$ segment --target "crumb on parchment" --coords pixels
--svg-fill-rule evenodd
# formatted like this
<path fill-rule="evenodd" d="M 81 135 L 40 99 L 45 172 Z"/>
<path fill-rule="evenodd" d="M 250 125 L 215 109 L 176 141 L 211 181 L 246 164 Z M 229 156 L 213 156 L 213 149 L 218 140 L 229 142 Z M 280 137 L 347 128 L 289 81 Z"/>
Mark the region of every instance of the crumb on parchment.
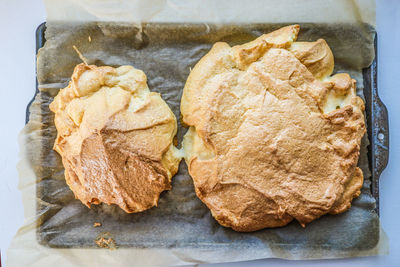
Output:
<path fill-rule="evenodd" d="M 98 227 L 102 226 L 102 224 L 98 222 L 95 222 L 93 225 L 93 227 Z"/>
<path fill-rule="evenodd" d="M 107 232 L 104 232 L 100 234 L 94 242 L 101 248 L 107 248 L 111 250 L 113 250 L 117 248 L 115 241 L 112 237 L 111 233 Z"/>
<path fill-rule="evenodd" d="M 90 34 L 88 37 L 88 41 L 91 42 L 92 40 Z"/>

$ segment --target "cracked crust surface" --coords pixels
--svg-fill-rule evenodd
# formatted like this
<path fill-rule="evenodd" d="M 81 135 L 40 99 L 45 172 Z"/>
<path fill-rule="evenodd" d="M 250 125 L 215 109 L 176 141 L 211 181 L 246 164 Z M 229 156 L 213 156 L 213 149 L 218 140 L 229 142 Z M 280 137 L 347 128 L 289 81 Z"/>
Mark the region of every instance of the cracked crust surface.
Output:
<path fill-rule="evenodd" d="M 327 43 L 321 39 L 314 42 L 296 42 L 299 26 L 291 25 L 261 36 L 250 43 L 232 47 L 225 43 L 216 43 L 208 53 L 199 61 L 191 72 L 184 89 L 181 105 L 183 120 L 190 128 L 184 139 L 185 159 L 194 182 L 196 194 L 207 205 L 215 219 L 222 225 L 238 231 L 253 231 L 268 227 L 284 226 L 295 218 L 302 226 L 327 213 L 336 214 L 349 209 L 353 198 L 358 196 L 363 182 L 363 174 L 357 166 L 361 139 L 365 132 L 363 101 L 355 93 L 355 82 L 348 74 L 342 73 L 331 76 L 334 66 L 333 55 Z"/>
<path fill-rule="evenodd" d="M 55 123 L 57 130 L 57 137 L 53 148 L 61 155 L 63 164 L 65 168 L 65 180 L 78 199 L 89 208 L 93 204 L 105 203 L 118 205 L 125 211 L 130 213 L 143 211 L 157 205 L 160 193 L 171 188 L 170 182 L 173 175 L 177 172 L 180 159 L 172 142 L 177 130 L 176 118 L 170 109 L 158 93 L 150 92 L 147 86 L 147 78 L 143 72 L 130 66 L 122 66 L 118 68 L 79 64 L 75 68 L 71 81 L 68 86 L 60 91 L 49 107 L 55 114 Z"/>

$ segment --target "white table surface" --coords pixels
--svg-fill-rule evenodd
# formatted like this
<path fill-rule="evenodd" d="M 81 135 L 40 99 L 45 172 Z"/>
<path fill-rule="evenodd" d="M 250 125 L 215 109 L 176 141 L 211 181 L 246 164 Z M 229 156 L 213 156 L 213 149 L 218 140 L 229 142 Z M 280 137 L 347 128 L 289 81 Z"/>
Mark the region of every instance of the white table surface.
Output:
<path fill-rule="evenodd" d="M 1 96 L 0 115 L 1 120 L 0 157 L 0 247 L 3 266 L 10 241 L 23 222 L 23 211 L 20 193 L 18 189 L 18 176 L 16 168 L 19 150 L 17 139 L 18 134 L 25 124 L 25 110 L 34 93 L 35 87 L 35 30 L 38 25 L 45 21 L 45 10 L 41 0 L 16 0 L 12 1 L 0 0 L 0 49 L 3 61 L 0 65 L 0 92 Z M 390 140 L 390 157 L 388 166 L 381 176 L 380 191 L 380 199 L 381 221 L 390 241 L 390 256 L 357 258 L 338 260 L 299 261 L 289 261 L 274 259 L 217 265 L 221 266 L 367 266 L 400 266 L 400 152 L 400 52 L 400 0 L 377 0 L 378 62 L 378 85 L 381 98 L 389 110 Z"/>

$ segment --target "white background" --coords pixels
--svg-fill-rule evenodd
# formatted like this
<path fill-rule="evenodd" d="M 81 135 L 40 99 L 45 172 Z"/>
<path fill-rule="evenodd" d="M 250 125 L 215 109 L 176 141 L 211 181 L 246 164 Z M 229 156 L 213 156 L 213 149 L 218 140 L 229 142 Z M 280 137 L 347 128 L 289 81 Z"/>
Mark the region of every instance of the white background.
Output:
<path fill-rule="evenodd" d="M 41 0 L 16 0 L 12 1 L 0 0 L 0 49 L 1 53 L 0 74 L 0 129 L 1 135 L 0 146 L 0 245 L 2 262 L 4 267 L 6 251 L 14 234 L 23 223 L 23 211 L 20 193 L 18 189 L 18 178 L 16 168 L 19 150 L 17 137 L 25 122 L 25 110 L 35 91 L 35 31 L 37 26 L 45 20 L 45 10 Z M 390 140 L 390 155 L 389 164 L 381 177 L 380 190 L 381 200 L 380 205 L 382 226 L 390 238 L 390 255 L 386 256 L 336 260 L 314 261 L 287 261 L 275 259 L 263 260 L 242 263 L 222 264 L 217 266 L 347 266 L 400 266 L 400 137 L 400 47 L 400 0 L 377 0 L 378 62 L 378 85 L 381 98 L 389 110 Z"/>

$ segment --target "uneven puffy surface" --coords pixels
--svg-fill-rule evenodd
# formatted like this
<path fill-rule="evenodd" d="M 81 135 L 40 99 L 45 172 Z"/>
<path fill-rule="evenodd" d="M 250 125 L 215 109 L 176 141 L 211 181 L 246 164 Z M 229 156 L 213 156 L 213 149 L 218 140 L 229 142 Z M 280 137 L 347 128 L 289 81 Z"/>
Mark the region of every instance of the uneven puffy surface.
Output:
<path fill-rule="evenodd" d="M 76 66 L 71 81 L 68 86 L 60 91 L 49 107 L 55 114 L 55 123 L 58 133 L 54 148 L 62 157 L 62 161 L 65 168 L 65 180 L 78 199 L 88 206 L 101 203 L 116 204 L 129 213 L 142 211 L 157 205 L 160 193 L 171 188 L 171 178 L 177 171 L 180 159 L 176 153 L 176 149 L 172 144 L 177 128 L 176 120 L 174 115 L 158 93 L 150 92 L 147 86 L 147 79 L 143 72 L 130 66 L 122 66 L 118 68 L 89 66 L 82 64 Z"/>
<path fill-rule="evenodd" d="M 363 174 L 357 166 L 361 139 L 365 132 L 363 101 L 355 95 L 356 83 L 348 74 L 342 73 L 331 76 L 334 66 L 333 55 L 327 43 L 321 39 L 314 42 L 296 42 L 299 26 L 292 25 L 264 35 L 249 43 L 232 47 L 225 43 L 216 43 L 208 53 L 197 64 L 191 72 L 184 89 L 181 105 L 182 121 L 190 127 L 184 139 L 185 159 L 194 182 L 197 196 L 207 205 L 215 219 L 222 225 L 238 231 L 254 231 L 262 228 L 284 226 L 295 218 L 302 226 L 327 213 L 335 214 L 343 212 L 350 208 L 352 199 L 358 196 L 363 182 Z"/>

